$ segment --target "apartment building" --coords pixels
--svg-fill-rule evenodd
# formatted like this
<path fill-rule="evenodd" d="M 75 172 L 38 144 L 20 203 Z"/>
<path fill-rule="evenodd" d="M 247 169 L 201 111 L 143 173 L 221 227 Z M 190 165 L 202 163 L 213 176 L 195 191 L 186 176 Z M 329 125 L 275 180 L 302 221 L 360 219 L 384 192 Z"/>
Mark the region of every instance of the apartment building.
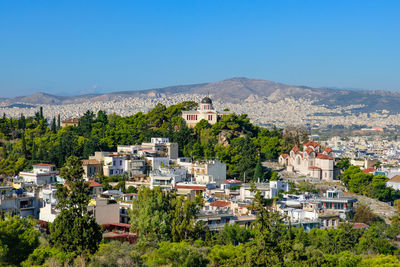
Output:
<path fill-rule="evenodd" d="M 42 164 L 37 164 L 33 165 L 33 170 L 29 172 L 21 172 L 17 175 L 21 178 L 22 178 L 25 183 L 32 183 L 38 185 L 42 185 L 51 184 L 57 181 L 57 177 L 56 176 L 60 173 L 55 169 L 55 165 L 51 164 L 46 164 L 40 163 Z"/>

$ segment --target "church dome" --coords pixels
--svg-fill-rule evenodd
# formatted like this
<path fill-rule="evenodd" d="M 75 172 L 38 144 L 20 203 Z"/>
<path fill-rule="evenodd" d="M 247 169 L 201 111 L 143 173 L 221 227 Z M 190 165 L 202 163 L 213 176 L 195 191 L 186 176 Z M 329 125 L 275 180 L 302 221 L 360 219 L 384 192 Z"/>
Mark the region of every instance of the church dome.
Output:
<path fill-rule="evenodd" d="M 212 100 L 208 97 L 204 97 L 201 102 L 201 104 L 212 104 Z"/>

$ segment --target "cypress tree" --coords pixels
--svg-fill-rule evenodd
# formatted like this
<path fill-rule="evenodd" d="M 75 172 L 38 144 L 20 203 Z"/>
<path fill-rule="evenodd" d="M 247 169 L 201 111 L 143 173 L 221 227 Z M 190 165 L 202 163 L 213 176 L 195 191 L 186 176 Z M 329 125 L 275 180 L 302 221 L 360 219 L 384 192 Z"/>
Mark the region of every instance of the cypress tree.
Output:
<path fill-rule="evenodd" d="M 26 158 L 27 154 L 26 145 L 25 132 L 23 132 L 22 137 L 22 153 L 25 158 Z"/>
<path fill-rule="evenodd" d="M 55 117 L 54 116 L 53 118 L 51 126 L 51 130 L 54 132 L 52 133 L 55 133 L 57 132 L 56 121 Z"/>
<path fill-rule="evenodd" d="M 262 180 L 263 176 L 261 161 L 261 159 L 259 156 L 257 164 L 254 171 L 253 181 L 258 181 L 258 179 Z"/>
<path fill-rule="evenodd" d="M 61 127 L 61 123 L 60 114 L 58 114 L 57 123 L 57 129 L 60 129 Z"/>
<path fill-rule="evenodd" d="M 32 154 L 31 158 L 33 163 L 35 163 L 36 157 L 36 146 L 34 141 L 33 140 L 32 150 Z"/>

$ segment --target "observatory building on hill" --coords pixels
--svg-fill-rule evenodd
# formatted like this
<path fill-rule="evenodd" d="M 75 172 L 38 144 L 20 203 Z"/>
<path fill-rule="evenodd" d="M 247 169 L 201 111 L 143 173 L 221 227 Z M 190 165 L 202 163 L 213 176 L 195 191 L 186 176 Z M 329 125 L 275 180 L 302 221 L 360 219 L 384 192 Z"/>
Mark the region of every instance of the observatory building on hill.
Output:
<path fill-rule="evenodd" d="M 213 107 L 212 102 L 212 100 L 208 97 L 204 97 L 199 104 L 199 106 L 198 110 L 186 111 L 182 111 L 182 116 L 189 128 L 190 127 L 194 127 L 197 123 L 203 119 L 209 122 L 209 124 L 215 124 L 217 121 L 219 114 Z"/>

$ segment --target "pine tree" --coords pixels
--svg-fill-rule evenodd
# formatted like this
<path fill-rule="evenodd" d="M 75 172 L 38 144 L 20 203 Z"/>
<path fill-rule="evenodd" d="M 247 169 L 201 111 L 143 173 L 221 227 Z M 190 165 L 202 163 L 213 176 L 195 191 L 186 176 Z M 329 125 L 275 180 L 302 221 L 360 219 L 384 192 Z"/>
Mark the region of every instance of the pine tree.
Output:
<path fill-rule="evenodd" d="M 43 108 L 44 107 L 40 106 L 40 114 L 39 112 L 40 119 L 44 119 L 43 112 Z"/>

